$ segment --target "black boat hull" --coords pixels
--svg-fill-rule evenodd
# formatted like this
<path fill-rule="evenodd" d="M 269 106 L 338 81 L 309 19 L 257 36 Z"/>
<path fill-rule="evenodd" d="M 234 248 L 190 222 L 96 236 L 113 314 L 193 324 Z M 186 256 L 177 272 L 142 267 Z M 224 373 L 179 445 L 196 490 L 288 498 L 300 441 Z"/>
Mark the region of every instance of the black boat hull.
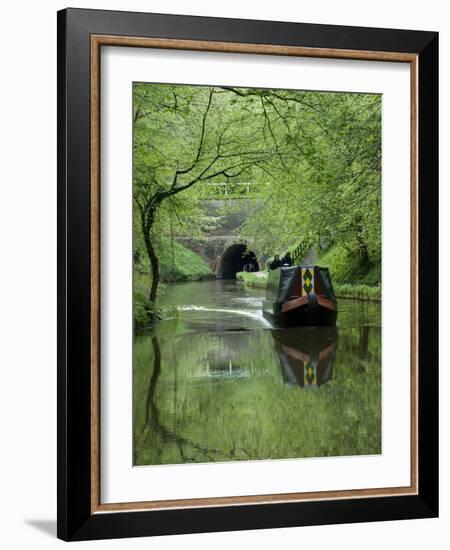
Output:
<path fill-rule="evenodd" d="M 297 307 L 284 311 L 280 307 L 280 310 L 276 312 L 277 306 L 266 302 L 263 308 L 263 315 L 273 326 L 282 328 L 286 327 L 307 326 L 336 326 L 337 310 L 333 303 L 331 307 L 322 305 L 312 296 L 310 296 L 308 302 Z"/>
<path fill-rule="evenodd" d="M 266 291 L 266 299 L 263 303 L 262 311 L 264 316 L 274 327 L 321 326 L 335 326 L 337 317 L 337 304 L 330 277 L 328 268 L 319 266 L 299 264 L 295 266 L 278 268 L 269 272 Z"/>

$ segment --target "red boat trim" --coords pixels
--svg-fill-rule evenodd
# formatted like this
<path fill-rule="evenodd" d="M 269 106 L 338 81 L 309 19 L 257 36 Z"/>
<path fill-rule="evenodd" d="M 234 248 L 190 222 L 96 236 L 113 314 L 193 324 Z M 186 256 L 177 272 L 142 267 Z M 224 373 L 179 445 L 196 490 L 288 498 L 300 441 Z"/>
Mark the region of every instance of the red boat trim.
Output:
<path fill-rule="evenodd" d="M 326 348 L 320 352 L 319 357 L 319 363 L 324 359 L 332 352 L 334 352 L 336 348 L 336 344 L 334 342 Z"/>
<path fill-rule="evenodd" d="M 319 305 L 328 309 L 330 309 L 334 311 L 336 308 L 335 303 L 330 300 L 326 298 L 322 295 L 317 295 L 317 300 Z"/>
<path fill-rule="evenodd" d="M 283 343 L 281 347 L 284 353 L 293 359 L 298 361 L 298 360 L 302 361 L 306 363 L 310 361 L 310 355 L 307 354 L 288 346 L 284 344 Z"/>
<path fill-rule="evenodd" d="M 281 311 L 286 312 L 297 308 L 307 304 L 308 302 L 308 294 L 301 297 L 289 300 L 282 305 Z M 327 309 L 334 311 L 336 310 L 336 306 L 334 302 L 328 299 L 323 295 L 317 295 L 317 301 L 319 305 Z"/>
<path fill-rule="evenodd" d="M 290 300 L 287 302 L 283 303 L 282 308 L 282 312 L 290 311 L 291 310 L 304 305 L 308 303 L 308 296 L 306 295 L 299 298 L 294 299 Z"/>

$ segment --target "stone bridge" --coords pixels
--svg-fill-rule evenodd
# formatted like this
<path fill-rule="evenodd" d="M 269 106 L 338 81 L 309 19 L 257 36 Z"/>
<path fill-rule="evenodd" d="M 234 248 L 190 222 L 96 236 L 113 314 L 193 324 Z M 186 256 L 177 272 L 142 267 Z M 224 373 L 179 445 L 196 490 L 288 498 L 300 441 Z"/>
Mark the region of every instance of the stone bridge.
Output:
<path fill-rule="evenodd" d="M 256 271 L 261 267 L 266 258 L 257 258 L 251 247 L 252 239 L 239 234 L 239 229 L 245 220 L 255 209 L 258 205 L 258 199 L 242 198 L 230 198 L 226 199 L 211 199 L 202 201 L 202 205 L 207 215 L 215 221 L 214 228 L 206 235 L 201 238 L 187 236 L 176 238 L 183 244 L 204 258 L 209 264 L 217 278 L 235 278 L 237 272 L 242 271 L 246 265 Z"/>

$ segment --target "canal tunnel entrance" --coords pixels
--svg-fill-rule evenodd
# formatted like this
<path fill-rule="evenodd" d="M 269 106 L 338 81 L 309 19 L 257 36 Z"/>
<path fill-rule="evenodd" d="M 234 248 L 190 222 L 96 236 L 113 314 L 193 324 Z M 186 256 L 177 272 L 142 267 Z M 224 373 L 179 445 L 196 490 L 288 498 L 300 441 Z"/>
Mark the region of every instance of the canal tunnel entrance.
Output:
<path fill-rule="evenodd" d="M 242 271 L 259 271 L 259 265 L 256 256 L 252 251 L 248 250 L 246 244 L 235 244 L 226 249 L 218 263 L 216 274 L 217 278 L 222 279 L 231 279 L 236 278 L 236 273 Z"/>

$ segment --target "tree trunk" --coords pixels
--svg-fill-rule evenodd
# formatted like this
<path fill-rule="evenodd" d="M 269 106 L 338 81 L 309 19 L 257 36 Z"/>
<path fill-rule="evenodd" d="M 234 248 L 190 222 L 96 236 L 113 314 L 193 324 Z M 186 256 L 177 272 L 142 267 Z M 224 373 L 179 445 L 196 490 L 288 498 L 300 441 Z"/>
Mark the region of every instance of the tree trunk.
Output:
<path fill-rule="evenodd" d="M 360 265 L 365 268 L 368 268 L 369 264 L 369 258 L 368 249 L 366 244 L 364 240 L 361 238 L 362 239 L 358 239 L 359 253 L 360 261 Z"/>
<path fill-rule="evenodd" d="M 367 244 L 364 237 L 363 228 L 363 223 L 362 219 L 358 216 L 356 223 L 356 236 L 358 245 L 358 249 L 360 266 L 367 269 L 369 265 L 369 256 Z"/>
<path fill-rule="evenodd" d="M 145 244 L 150 261 L 151 267 L 152 278 L 152 282 L 149 294 L 149 300 L 155 305 L 156 299 L 160 276 L 159 275 L 159 263 L 152 241 L 151 243 L 150 235 L 146 235 L 144 238 Z"/>
<path fill-rule="evenodd" d="M 142 223 L 142 231 L 146 248 L 150 262 L 152 278 L 152 282 L 149 294 L 149 300 L 155 305 L 160 277 L 159 272 L 159 262 L 150 235 L 154 220 L 154 212 L 145 220 L 143 216 Z"/>

